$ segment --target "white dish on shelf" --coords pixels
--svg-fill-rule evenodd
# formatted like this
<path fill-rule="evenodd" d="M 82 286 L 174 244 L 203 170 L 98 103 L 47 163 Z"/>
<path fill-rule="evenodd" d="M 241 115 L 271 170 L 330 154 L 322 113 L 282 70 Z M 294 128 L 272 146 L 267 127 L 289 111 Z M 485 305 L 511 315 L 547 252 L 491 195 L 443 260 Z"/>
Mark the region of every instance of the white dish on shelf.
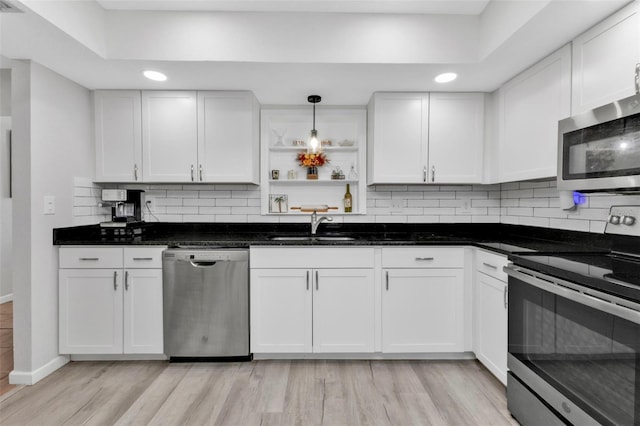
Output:
<path fill-rule="evenodd" d="M 338 143 L 339 146 L 348 147 L 353 146 L 355 143 L 356 142 L 352 140 L 348 140 L 346 139 L 339 142 Z"/>

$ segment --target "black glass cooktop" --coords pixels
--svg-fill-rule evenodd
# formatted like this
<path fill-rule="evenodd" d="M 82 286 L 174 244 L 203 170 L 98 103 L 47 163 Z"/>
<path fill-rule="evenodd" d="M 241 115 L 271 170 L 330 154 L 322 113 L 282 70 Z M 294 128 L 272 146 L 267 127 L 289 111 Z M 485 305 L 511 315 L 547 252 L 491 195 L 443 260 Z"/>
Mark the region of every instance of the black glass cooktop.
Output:
<path fill-rule="evenodd" d="M 510 256 L 514 264 L 535 270 L 608 293 L 622 298 L 640 303 L 640 258 L 612 253 L 559 254 L 529 253 L 520 253 Z"/>

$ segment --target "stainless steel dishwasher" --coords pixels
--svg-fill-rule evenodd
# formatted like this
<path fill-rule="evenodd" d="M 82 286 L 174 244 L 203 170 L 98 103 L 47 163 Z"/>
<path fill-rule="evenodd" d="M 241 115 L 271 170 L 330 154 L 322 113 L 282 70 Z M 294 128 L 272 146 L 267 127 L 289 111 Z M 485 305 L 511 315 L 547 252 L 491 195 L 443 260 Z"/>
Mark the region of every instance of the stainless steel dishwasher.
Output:
<path fill-rule="evenodd" d="M 202 359 L 206 360 L 223 360 L 227 358 L 235 360 L 250 360 L 249 347 L 249 253 L 247 249 L 169 248 L 163 252 L 164 353 L 173 361 Z"/>

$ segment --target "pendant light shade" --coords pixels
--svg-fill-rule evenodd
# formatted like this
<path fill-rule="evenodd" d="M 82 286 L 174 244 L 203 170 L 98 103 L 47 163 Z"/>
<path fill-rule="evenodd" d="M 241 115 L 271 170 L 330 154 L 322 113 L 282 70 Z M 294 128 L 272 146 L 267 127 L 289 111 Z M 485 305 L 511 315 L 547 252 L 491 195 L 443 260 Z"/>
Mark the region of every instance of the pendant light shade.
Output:
<path fill-rule="evenodd" d="M 310 137 L 308 147 L 309 147 L 308 151 L 315 154 L 321 151 L 321 145 L 320 141 L 318 137 L 318 133 L 315 127 L 315 105 L 321 101 L 321 97 L 318 95 L 311 95 L 307 97 L 309 102 L 313 104 L 313 125 L 312 129 L 310 133 Z"/>

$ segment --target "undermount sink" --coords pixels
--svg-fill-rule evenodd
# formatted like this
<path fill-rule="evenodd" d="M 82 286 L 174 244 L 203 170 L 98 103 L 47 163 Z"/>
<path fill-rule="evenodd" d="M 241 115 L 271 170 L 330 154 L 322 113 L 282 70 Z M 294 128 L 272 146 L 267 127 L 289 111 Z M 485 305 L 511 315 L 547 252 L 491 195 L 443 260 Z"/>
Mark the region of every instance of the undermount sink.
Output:
<path fill-rule="evenodd" d="M 355 237 L 345 236 L 272 236 L 268 238 L 273 241 L 351 241 L 355 240 Z"/>

